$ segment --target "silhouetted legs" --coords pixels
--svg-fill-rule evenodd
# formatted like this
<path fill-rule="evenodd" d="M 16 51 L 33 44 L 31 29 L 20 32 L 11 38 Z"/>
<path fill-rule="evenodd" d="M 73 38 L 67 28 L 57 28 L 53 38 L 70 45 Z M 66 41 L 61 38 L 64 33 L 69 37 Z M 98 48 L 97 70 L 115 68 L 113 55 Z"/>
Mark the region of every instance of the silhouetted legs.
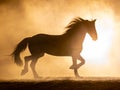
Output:
<path fill-rule="evenodd" d="M 34 78 L 38 78 L 38 75 L 35 69 L 35 66 L 39 57 L 41 57 L 45 54 L 44 53 L 40 53 L 42 54 L 36 55 L 27 56 L 23 59 L 25 59 L 25 63 L 24 68 L 21 73 L 21 75 L 23 75 L 27 73 L 28 71 L 28 62 L 31 60 L 30 66 L 34 76 Z"/>
<path fill-rule="evenodd" d="M 25 63 L 24 68 L 21 73 L 21 75 L 23 75 L 27 73 L 28 71 L 28 63 L 31 59 L 32 60 L 30 66 L 32 70 L 34 77 L 34 78 L 38 78 L 38 75 L 36 71 L 35 70 L 35 66 L 38 59 L 38 58 L 31 56 L 27 56 L 23 59 L 25 59 Z"/>
<path fill-rule="evenodd" d="M 38 78 L 39 77 L 35 69 L 35 66 L 37 62 L 38 58 L 34 58 L 31 63 L 30 66 L 32 70 L 34 77 L 34 78 Z"/>
<path fill-rule="evenodd" d="M 79 54 L 78 59 L 79 60 L 82 62 L 78 64 L 77 67 L 78 68 L 85 64 L 85 61 Z"/>
<path fill-rule="evenodd" d="M 37 62 L 38 58 L 42 57 L 43 55 L 44 57 L 44 53 L 40 53 L 39 55 L 33 55 L 32 61 L 30 65 L 32 71 L 34 76 L 34 78 L 37 78 L 35 79 L 39 78 L 39 77 L 35 69 L 35 66 Z"/>
<path fill-rule="evenodd" d="M 23 75 L 27 73 L 28 71 L 28 63 L 31 59 L 32 61 L 32 56 L 27 56 L 24 58 L 25 62 L 24 69 L 22 70 L 21 75 Z"/>
<path fill-rule="evenodd" d="M 74 73 L 76 77 L 81 77 L 79 76 L 76 66 L 77 68 L 77 58 L 72 57 L 73 65 L 71 65 L 75 68 L 72 69 L 74 69 Z"/>
<path fill-rule="evenodd" d="M 23 59 L 25 59 L 25 63 L 24 68 L 21 73 L 21 75 L 23 75 L 27 73 L 28 71 L 28 63 L 31 59 L 32 61 L 30 65 L 31 68 L 34 76 L 34 78 L 38 78 L 38 75 L 36 71 L 35 70 L 35 66 L 38 59 L 38 58 L 31 56 L 27 56 Z"/>
<path fill-rule="evenodd" d="M 77 69 L 84 64 L 85 64 L 85 60 L 79 55 L 77 56 L 72 57 L 73 65 L 69 67 L 71 68 L 69 69 L 74 69 L 74 73 L 76 77 L 80 77 L 78 73 Z M 77 63 L 77 59 L 81 61 L 78 65 Z"/>

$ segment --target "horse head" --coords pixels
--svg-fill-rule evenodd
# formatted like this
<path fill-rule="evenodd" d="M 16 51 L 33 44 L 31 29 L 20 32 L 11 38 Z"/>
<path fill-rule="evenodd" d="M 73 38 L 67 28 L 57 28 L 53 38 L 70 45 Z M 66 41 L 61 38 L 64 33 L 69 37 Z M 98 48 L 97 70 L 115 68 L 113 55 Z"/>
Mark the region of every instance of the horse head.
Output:
<path fill-rule="evenodd" d="M 86 28 L 88 34 L 90 35 L 93 40 L 97 40 L 97 32 L 95 27 L 95 23 L 96 19 L 95 19 L 91 21 L 87 20 L 85 20 L 85 25 L 87 26 L 87 30 Z"/>

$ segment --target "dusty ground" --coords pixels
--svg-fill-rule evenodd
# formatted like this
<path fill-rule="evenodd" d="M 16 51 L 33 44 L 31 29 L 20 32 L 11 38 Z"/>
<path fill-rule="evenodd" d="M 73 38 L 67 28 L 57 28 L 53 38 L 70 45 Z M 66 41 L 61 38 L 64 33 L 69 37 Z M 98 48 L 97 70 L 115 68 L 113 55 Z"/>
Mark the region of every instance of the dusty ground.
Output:
<path fill-rule="evenodd" d="M 0 90 L 120 90 L 120 78 L 106 78 L 108 77 L 100 78 L 89 77 L 78 79 L 72 78 L 66 77 L 68 78 L 43 78 L 36 80 L 11 80 L 9 81 L 5 80 L 1 80 L 0 83 Z"/>

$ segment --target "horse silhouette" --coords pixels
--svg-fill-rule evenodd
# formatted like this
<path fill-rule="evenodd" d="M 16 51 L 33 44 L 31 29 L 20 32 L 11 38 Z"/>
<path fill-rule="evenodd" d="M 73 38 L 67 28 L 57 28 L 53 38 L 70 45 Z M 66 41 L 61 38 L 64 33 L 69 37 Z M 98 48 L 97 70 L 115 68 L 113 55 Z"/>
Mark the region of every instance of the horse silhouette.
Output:
<path fill-rule="evenodd" d="M 97 34 L 95 26 L 95 21 L 97 20 L 90 20 L 92 21 L 81 19 L 83 18 L 77 17 L 76 17 L 65 27 L 66 31 L 66 32 L 60 35 L 55 35 L 41 34 L 33 35 L 35 36 L 25 38 L 19 43 L 18 44 L 12 54 L 13 58 L 14 56 L 14 61 L 16 64 L 20 66 L 23 65 L 22 61 L 20 57 L 20 53 L 25 50 L 28 45 L 29 50 L 31 54 L 30 56 L 26 56 L 24 57 L 25 63 L 24 68 L 21 73 L 22 76 L 28 72 L 28 62 L 31 61 L 30 66 L 32 70 L 35 79 L 39 77 L 35 69 L 35 66 L 38 59 L 39 58 L 43 56 L 44 56 L 45 53 L 52 55 L 59 56 L 70 56 L 72 57 L 73 65 L 69 67 L 71 68 L 69 69 L 73 69 L 76 77 L 80 77 L 77 70 L 78 70 L 78 68 L 84 64 L 85 64 L 85 61 L 80 54 L 82 50 L 82 46 L 86 33 L 88 33 L 91 37 L 93 40 L 97 40 Z M 77 60 L 80 60 L 80 63 L 78 64 L 77 65 Z"/>

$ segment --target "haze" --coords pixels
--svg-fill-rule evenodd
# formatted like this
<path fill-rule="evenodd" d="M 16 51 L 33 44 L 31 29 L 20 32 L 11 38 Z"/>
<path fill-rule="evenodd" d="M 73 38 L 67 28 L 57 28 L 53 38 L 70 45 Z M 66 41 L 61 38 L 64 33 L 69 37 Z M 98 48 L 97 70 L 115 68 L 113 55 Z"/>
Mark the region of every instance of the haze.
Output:
<path fill-rule="evenodd" d="M 120 29 L 119 31 L 120 25 L 120 13 L 119 9 L 120 1 L 116 0 L 61 0 L 8 0 L 0 0 L 0 42 L 0 79 L 13 79 L 32 78 L 32 71 L 28 72 L 25 76 L 20 76 L 20 73 L 23 67 L 19 67 L 15 65 L 12 59 L 9 55 L 13 50 L 17 43 L 23 39 L 24 38 L 30 36 L 32 36 L 39 33 L 56 34 L 61 34 L 65 32 L 64 28 L 74 17 L 79 16 L 85 19 L 90 19 L 88 20 L 97 19 L 96 24 L 96 26 L 98 34 L 98 40 L 95 42 L 87 35 L 83 45 L 85 45 L 81 54 L 85 58 L 86 62 L 86 64 L 79 69 L 79 72 L 81 76 L 89 77 L 90 76 L 102 76 L 119 77 L 120 75 L 120 69 L 119 71 L 120 65 L 119 57 L 120 49 Z M 39 75 L 43 77 L 74 77 L 73 71 L 68 68 L 72 65 L 72 61 L 70 57 L 58 57 L 47 55 L 43 56 L 45 57 L 40 58 L 37 64 L 36 69 Z M 27 50 L 25 52 L 21 54 L 22 58 L 26 55 L 31 53 Z"/>

